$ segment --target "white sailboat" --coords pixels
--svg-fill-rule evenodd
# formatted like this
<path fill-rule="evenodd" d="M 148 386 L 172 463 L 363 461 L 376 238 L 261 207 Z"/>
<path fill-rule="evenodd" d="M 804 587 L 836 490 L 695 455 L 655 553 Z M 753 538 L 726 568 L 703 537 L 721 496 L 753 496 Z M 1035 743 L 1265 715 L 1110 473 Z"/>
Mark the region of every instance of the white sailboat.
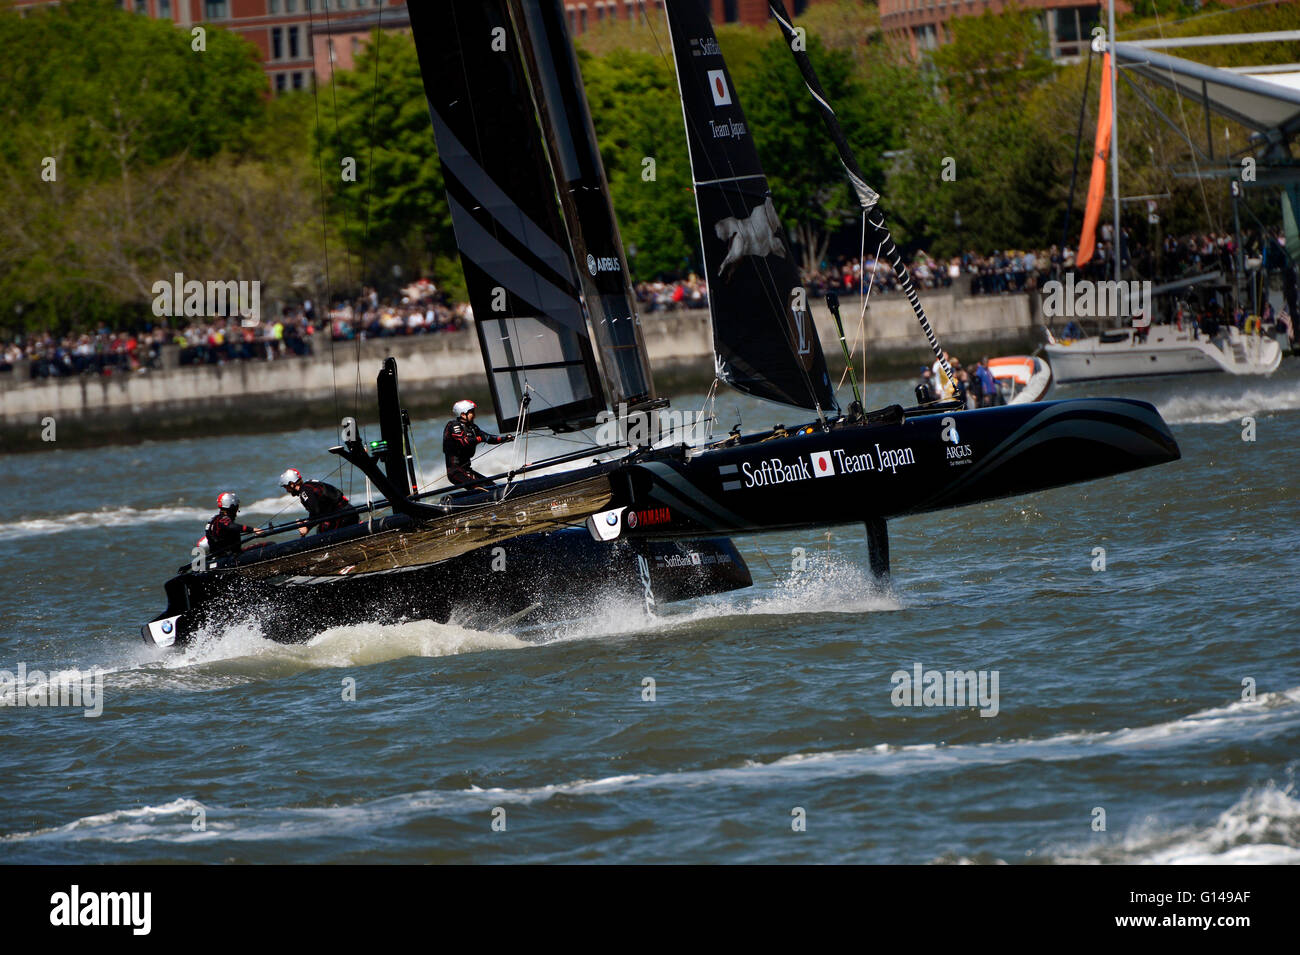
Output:
<path fill-rule="evenodd" d="M 1223 372 L 1235 375 L 1268 375 L 1279 367 L 1283 351 L 1276 338 L 1263 336 L 1257 318 L 1252 331 L 1246 332 L 1231 325 L 1223 325 L 1207 336 L 1191 321 L 1186 326 L 1156 325 L 1114 328 L 1092 336 L 1058 340 L 1048 327 L 1048 342 L 1044 347 L 1056 383 L 1067 383 L 1107 379 L 1158 376 L 1177 374 Z M 1118 132 L 1117 65 L 1113 55 L 1109 56 L 1110 105 L 1110 153 L 1114 244 L 1111 258 L 1116 286 L 1122 286 L 1120 244 L 1121 240 L 1120 193 L 1118 158 Z M 1114 0 L 1109 1 L 1107 45 L 1115 35 Z"/>
<path fill-rule="evenodd" d="M 1147 328 L 1121 328 L 1074 340 L 1057 340 L 1048 329 L 1049 343 L 1044 347 L 1056 382 L 1065 383 L 1106 379 L 1217 372 L 1241 375 L 1271 374 L 1280 366 L 1282 351 L 1276 339 L 1256 333 L 1245 333 L 1234 326 L 1223 326 L 1212 336 L 1207 336 L 1193 325 L 1181 329 L 1173 325 L 1153 325 Z"/>

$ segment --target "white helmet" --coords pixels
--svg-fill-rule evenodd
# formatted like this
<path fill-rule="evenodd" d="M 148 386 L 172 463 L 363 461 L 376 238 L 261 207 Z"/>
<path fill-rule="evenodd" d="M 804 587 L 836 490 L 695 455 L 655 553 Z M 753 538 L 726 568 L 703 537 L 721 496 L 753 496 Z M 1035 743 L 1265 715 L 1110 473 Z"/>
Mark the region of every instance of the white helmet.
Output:
<path fill-rule="evenodd" d="M 240 501 L 236 493 L 230 492 L 224 492 L 218 496 L 218 508 L 225 510 L 230 510 L 237 509 L 240 505 Z"/>
<path fill-rule="evenodd" d="M 476 402 L 466 399 L 456 402 L 453 406 L 453 411 L 458 417 L 476 409 Z"/>
<path fill-rule="evenodd" d="M 279 484 L 283 487 L 293 484 L 300 483 L 303 479 L 301 474 L 297 469 L 289 468 L 282 473 L 279 478 Z"/>

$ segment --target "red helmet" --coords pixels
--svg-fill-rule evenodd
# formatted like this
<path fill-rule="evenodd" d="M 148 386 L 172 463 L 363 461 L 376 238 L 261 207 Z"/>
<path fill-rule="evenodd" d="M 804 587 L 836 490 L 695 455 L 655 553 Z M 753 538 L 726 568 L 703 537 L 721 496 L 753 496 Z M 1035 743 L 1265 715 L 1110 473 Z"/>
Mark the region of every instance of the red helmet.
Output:
<path fill-rule="evenodd" d="M 236 510 L 240 505 L 240 501 L 236 493 L 230 492 L 224 492 L 219 495 L 217 503 L 220 510 Z"/>

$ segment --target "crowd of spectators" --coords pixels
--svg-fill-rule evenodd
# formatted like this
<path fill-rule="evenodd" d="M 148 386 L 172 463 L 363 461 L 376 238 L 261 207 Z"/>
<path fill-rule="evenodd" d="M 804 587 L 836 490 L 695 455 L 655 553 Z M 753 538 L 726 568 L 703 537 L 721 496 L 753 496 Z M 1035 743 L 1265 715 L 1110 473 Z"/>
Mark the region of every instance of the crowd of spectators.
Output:
<path fill-rule="evenodd" d="M 642 313 L 647 313 L 680 309 L 699 309 L 708 307 L 709 302 L 707 285 L 698 275 L 692 272 L 686 279 L 673 282 L 656 281 L 638 283 L 634 289 L 637 301 Z"/>
<path fill-rule="evenodd" d="M 1083 267 L 1076 267 L 1076 249 L 1054 245 L 1044 249 L 1007 249 L 984 253 L 972 250 L 941 260 L 924 251 L 916 252 L 907 268 L 914 284 L 918 289 L 955 288 L 960 294 L 981 295 L 1025 292 L 1041 287 L 1045 281 L 1062 279 L 1067 271 L 1093 280 L 1114 277 L 1114 244 L 1110 225 L 1102 224 L 1095 253 Z M 1237 248 L 1235 236 L 1222 233 L 1204 233 L 1182 236 L 1166 236 L 1155 246 L 1132 240 L 1127 229 L 1120 247 L 1124 277 L 1161 283 L 1218 269 L 1228 276 L 1235 270 Z M 826 262 L 806 276 L 811 291 L 821 296 L 828 291 L 857 292 L 864 277 L 873 290 L 888 294 L 899 289 L 898 280 L 889 262 L 868 256 L 863 262 L 855 256 L 843 256 L 832 262 Z M 1286 265 L 1283 236 L 1276 230 L 1264 234 L 1251 229 L 1242 235 L 1246 269 L 1282 270 Z"/>
<path fill-rule="evenodd" d="M 185 324 L 160 320 L 132 333 L 107 329 L 65 335 L 35 334 L 0 344 L 0 371 L 7 371 L 26 358 L 33 378 L 91 374 L 107 376 L 159 368 L 164 345 L 177 345 L 181 365 L 222 364 L 235 361 L 274 360 L 311 354 L 323 325 L 309 300 L 284 308 L 274 319 L 251 322 L 234 317 L 203 320 Z M 970 251 L 940 260 L 920 250 L 906 267 L 919 289 L 952 289 L 961 295 L 999 295 L 1029 292 L 1073 270 L 1081 278 L 1101 279 L 1113 276 L 1114 239 L 1110 225 L 1102 224 L 1095 253 L 1084 267 L 1076 267 L 1074 248 L 1052 245 L 1045 249 Z M 368 286 L 357 299 L 336 301 L 328 311 L 329 333 L 335 341 L 460 331 L 473 319 L 469 304 L 451 302 L 427 279 L 418 280 L 387 299 Z M 1127 228 L 1120 246 L 1125 277 L 1163 282 L 1218 269 L 1229 275 L 1236 265 L 1237 249 L 1235 236 L 1216 232 L 1164 237 L 1156 246 L 1132 240 Z M 900 284 L 889 262 L 869 256 L 864 261 L 852 255 L 825 262 L 804 276 L 810 293 L 820 298 L 830 291 L 855 294 L 867 281 L 874 294 L 891 294 Z M 633 290 L 642 314 L 708 307 L 708 284 L 694 272 L 682 280 L 638 282 Z M 1284 269 L 1287 261 L 1280 231 L 1243 233 L 1243 249 L 1248 268 Z"/>
<path fill-rule="evenodd" d="M 918 402 L 922 404 L 939 399 L 955 399 L 969 409 L 1007 404 L 1013 386 L 998 381 L 990 369 L 988 357 L 984 357 L 967 369 L 959 359 L 944 350 L 943 357 L 952 371 L 951 379 L 938 359 L 930 366 L 921 366 L 920 378 L 914 387 Z"/>
<path fill-rule="evenodd" d="M 108 328 L 64 335 L 32 334 L 0 344 L 0 372 L 11 371 L 20 361 L 28 361 L 31 379 L 87 375 L 111 376 L 162 368 L 163 347 L 176 345 L 179 365 L 216 365 L 242 361 L 287 359 L 311 354 L 324 329 L 311 300 L 285 307 L 273 319 L 250 320 L 237 317 L 206 319 L 183 324 L 165 319 L 147 323 L 141 331 L 115 331 Z M 330 310 L 330 331 L 336 341 L 461 330 L 472 313 L 467 305 L 450 305 L 429 280 L 421 279 L 390 300 L 382 300 L 375 290 L 367 287 L 356 301 L 337 301 Z"/>

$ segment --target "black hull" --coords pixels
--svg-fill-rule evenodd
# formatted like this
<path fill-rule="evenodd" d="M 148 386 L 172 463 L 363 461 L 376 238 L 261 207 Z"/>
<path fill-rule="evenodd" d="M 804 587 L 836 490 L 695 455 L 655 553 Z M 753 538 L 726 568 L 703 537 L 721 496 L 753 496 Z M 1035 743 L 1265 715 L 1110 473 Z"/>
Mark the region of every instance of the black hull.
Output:
<path fill-rule="evenodd" d="M 896 414 L 891 420 L 857 424 L 771 440 L 753 435 L 734 445 L 631 465 L 623 532 L 635 539 L 697 534 L 753 532 L 821 526 L 925 513 L 1077 483 L 1177 460 L 1180 451 L 1166 424 L 1151 404 L 1133 400 L 1104 398 L 1066 400 L 965 411 Z M 829 466 L 818 472 L 818 458 Z"/>
<path fill-rule="evenodd" d="M 508 502 L 483 494 L 456 495 L 446 514 L 428 519 L 397 515 L 363 526 L 245 552 L 229 567 L 179 575 L 167 583 L 168 610 L 143 630 L 147 642 L 166 645 L 173 635 L 180 644 L 201 629 L 253 614 L 265 619 L 264 633 L 278 641 L 297 642 L 333 625 L 415 619 L 460 620 L 487 627 L 526 614 L 529 622 L 584 614 L 599 594 L 639 598 L 646 573 L 655 599 L 669 602 L 749 586 L 748 569 L 726 534 L 808 528 L 864 521 L 874 572 L 888 573 L 887 520 L 1069 485 L 1177 460 L 1181 453 L 1166 424 L 1148 402 L 1100 397 L 961 411 L 892 408 L 859 422 L 837 422 L 828 430 L 808 424 L 791 434 L 736 437 L 699 449 L 638 450 L 623 460 L 513 483 Z M 160 621 L 174 617 L 174 632 L 160 632 Z M 586 517 L 590 532 L 570 526 Z"/>
<path fill-rule="evenodd" d="M 302 643 L 329 627 L 363 623 L 396 623 L 411 620 L 454 621 L 484 630 L 517 620 L 525 624 L 588 616 L 602 600 L 630 600 L 642 606 L 647 594 L 638 557 L 644 558 L 653 603 L 672 602 L 749 587 L 753 582 L 746 563 L 729 539 L 597 542 L 582 528 L 519 536 L 439 563 L 362 576 L 279 576 L 251 578 L 238 567 L 181 573 L 166 583 L 167 609 L 141 630 L 146 643 L 163 646 L 186 646 L 201 632 L 218 633 L 231 623 L 254 619 L 268 639 L 282 643 Z M 172 630 L 165 634 L 159 625 L 170 620 Z"/>

